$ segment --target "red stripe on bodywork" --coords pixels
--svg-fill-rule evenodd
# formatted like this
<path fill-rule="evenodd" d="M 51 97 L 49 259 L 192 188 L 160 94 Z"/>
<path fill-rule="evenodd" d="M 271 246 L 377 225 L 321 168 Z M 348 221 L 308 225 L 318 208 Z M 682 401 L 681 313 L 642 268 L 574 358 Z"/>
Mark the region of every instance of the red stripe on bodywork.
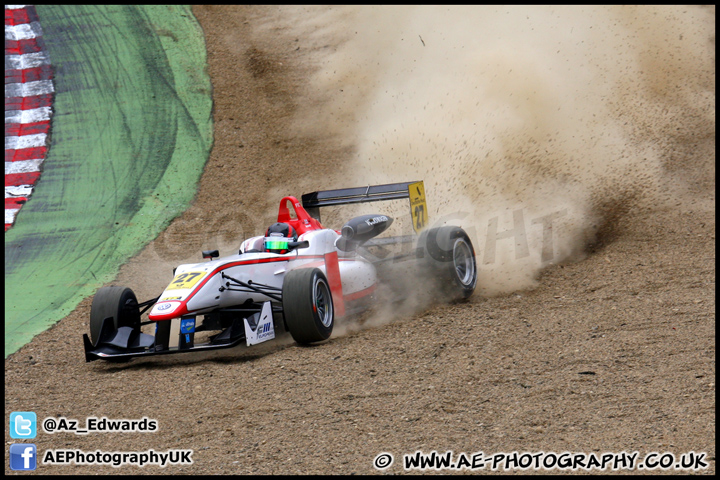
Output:
<path fill-rule="evenodd" d="M 191 312 L 187 309 L 187 302 L 192 299 L 197 292 L 216 274 L 226 269 L 242 265 L 246 265 L 277 262 L 284 262 L 301 258 L 323 258 L 317 255 L 297 255 L 299 256 L 288 257 L 270 258 L 247 260 L 234 262 L 218 267 L 207 275 L 190 294 L 187 298 L 182 301 L 180 307 L 170 314 L 164 315 L 148 315 L 148 318 L 153 321 L 157 321 L 170 320 Z"/>
<path fill-rule="evenodd" d="M 340 274 L 338 256 L 337 252 L 325 253 L 326 274 L 333 299 L 333 303 L 336 317 L 342 317 L 345 313 L 344 299 L 343 299 L 341 278 Z"/>
<path fill-rule="evenodd" d="M 297 268 L 311 268 L 320 267 L 326 264 L 324 256 L 317 256 L 317 258 L 321 258 L 323 260 L 322 261 L 307 263 Z M 341 262 L 355 262 L 358 260 L 353 259 L 339 258 L 338 261 Z"/>
<path fill-rule="evenodd" d="M 354 293 L 343 296 L 344 301 L 351 301 L 356 300 L 371 294 L 376 290 L 376 284 L 374 284 L 367 288 Z"/>

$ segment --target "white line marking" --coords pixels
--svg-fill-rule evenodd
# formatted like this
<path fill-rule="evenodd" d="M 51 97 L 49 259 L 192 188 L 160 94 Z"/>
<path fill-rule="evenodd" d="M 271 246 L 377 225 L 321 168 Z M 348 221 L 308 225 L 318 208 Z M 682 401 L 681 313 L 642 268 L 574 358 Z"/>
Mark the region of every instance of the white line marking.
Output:
<path fill-rule="evenodd" d="M 15 150 L 27 148 L 31 148 L 45 146 L 47 137 L 46 133 L 42 133 L 38 134 L 34 134 L 18 136 L 5 136 L 5 150 Z"/>
<path fill-rule="evenodd" d="M 29 197 L 32 191 L 33 187 L 30 185 L 23 185 L 19 186 L 5 186 L 5 198 L 22 197 Z"/>
<path fill-rule="evenodd" d="M 13 83 L 5 85 L 5 98 L 16 97 L 26 97 L 47 94 L 54 92 L 54 88 L 51 80 L 40 80 L 40 81 L 21 83 Z"/>
<path fill-rule="evenodd" d="M 5 162 L 5 174 L 27 173 L 39 171 L 44 159 L 34 159 L 30 160 L 26 160 L 11 162 Z"/>
<path fill-rule="evenodd" d="M 5 70 L 20 70 L 38 67 L 44 65 L 49 65 L 50 61 L 46 52 L 44 51 L 36 52 L 18 55 L 5 55 Z"/>
<path fill-rule="evenodd" d="M 40 108 L 25 110 L 9 110 L 5 112 L 5 124 L 12 123 L 22 124 L 35 123 L 45 121 L 49 121 L 52 113 L 51 107 L 38 107 Z"/>
<path fill-rule="evenodd" d="M 19 209 L 5 209 L 5 224 L 12 224 L 17 213 L 18 213 Z"/>
<path fill-rule="evenodd" d="M 41 25 L 37 22 L 32 22 L 30 23 L 22 24 L 11 26 L 13 25 L 5 25 L 5 39 L 14 41 L 31 39 L 43 36 Z"/>

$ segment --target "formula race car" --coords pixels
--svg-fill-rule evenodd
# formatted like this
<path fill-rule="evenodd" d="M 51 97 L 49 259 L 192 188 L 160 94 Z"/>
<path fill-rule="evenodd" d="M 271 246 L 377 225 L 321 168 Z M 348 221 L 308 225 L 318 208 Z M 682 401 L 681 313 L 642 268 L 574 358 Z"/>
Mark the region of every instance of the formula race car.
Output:
<path fill-rule="evenodd" d="M 220 258 L 217 250 L 201 252 L 206 262 L 178 266 L 170 283 L 160 296 L 140 303 L 130 287 L 110 286 L 99 289 L 91 303 L 90 334 L 83 335 L 86 362 L 100 359 L 122 361 L 132 357 L 213 350 L 233 347 L 242 343 L 250 346 L 275 338 L 276 333 L 288 332 L 298 344 L 310 344 L 330 338 L 336 320 L 362 312 L 373 305 L 383 284 L 380 273 L 407 261 L 415 261 L 423 270 L 423 275 L 436 280 L 435 287 L 448 300 L 465 299 L 473 293 L 477 278 L 475 254 L 470 238 L 462 228 L 454 226 L 425 228 L 428 220 L 423 181 L 313 192 L 302 196 L 302 202 L 292 196 L 282 197 L 276 222 L 264 234 L 243 241 L 237 254 Z M 339 230 L 324 228 L 320 222 L 320 207 L 400 199 L 409 198 L 413 230 L 411 235 L 377 238 L 394 222 L 391 217 L 381 214 L 366 214 L 351 219 Z M 387 246 L 409 245 L 404 253 L 379 256 L 377 249 L 387 252 Z M 155 335 L 143 333 L 141 327 L 153 323 Z M 195 342 L 195 334 L 206 331 L 204 342 Z M 141 317 L 149 310 L 146 322 Z"/>

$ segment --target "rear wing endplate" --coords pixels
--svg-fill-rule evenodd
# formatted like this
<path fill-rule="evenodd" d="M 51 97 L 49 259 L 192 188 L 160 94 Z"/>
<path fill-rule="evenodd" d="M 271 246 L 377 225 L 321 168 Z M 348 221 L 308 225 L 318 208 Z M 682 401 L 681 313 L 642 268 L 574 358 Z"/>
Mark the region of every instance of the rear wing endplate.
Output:
<path fill-rule="evenodd" d="M 423 181 L 409 182 L 367 186 L 314 192 L 302 195 L 301 199 L 303 207 L 312 217 L 320 221 L 320 207 L 401 199 L 408 198 L 410 202 L 410 207 L 414 230 L 418 232 L 427 224 L 428 216 Z"/>

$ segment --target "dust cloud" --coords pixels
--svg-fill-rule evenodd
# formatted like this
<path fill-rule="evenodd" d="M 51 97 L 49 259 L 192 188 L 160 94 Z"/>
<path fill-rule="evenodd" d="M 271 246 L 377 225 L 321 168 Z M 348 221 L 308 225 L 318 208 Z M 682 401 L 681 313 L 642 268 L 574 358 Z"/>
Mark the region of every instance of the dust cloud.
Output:
<path fill-rule="evenodd" d="M 329 7 L 289 7 L 283 14 L 305 49 L 315 52 L 317 69 L 308 86 L 311 101 L 299 112 L 298 133 L 333 136 L 353 148 L 355 163 L 353 185 L 424 180 L 431 224 L 459 224 L 470 234 L 477 253 L 479 295 L 497 295 L 534 287 L 541 269 L 550 264 L 581 259 L 589 243 L 601 241 L 623 217 L 663 205 L 699 178 L 714 178 L 714 7 L 686 6 L 337 6 Z M 406 212 L 397 211 L 397 220 L 408 216 Z"/>

